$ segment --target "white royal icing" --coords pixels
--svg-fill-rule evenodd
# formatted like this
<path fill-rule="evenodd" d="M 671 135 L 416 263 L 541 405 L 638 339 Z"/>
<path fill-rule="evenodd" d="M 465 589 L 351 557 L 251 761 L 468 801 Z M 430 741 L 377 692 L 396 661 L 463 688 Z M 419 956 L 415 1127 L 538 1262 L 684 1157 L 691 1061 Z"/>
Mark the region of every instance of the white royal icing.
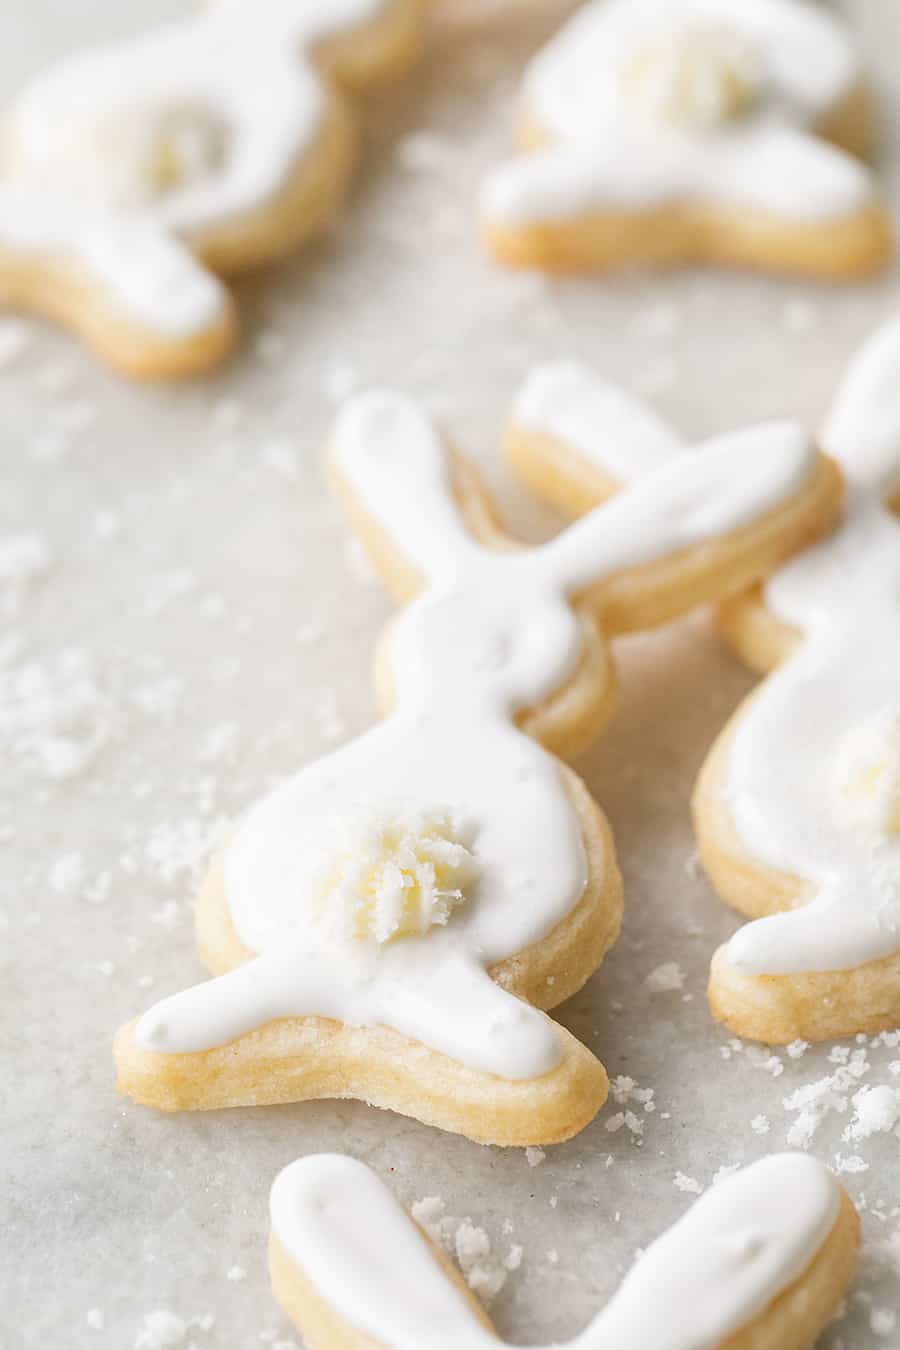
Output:
<path fill-rule="evenodd" d="M 857 212 L 874 200 L 873 176 L 854 158 L 816 138 L 816 127 L 860 80 L 859 62 L 845 30 L 833 16 L 801 0 L 614 0 L 597 0 L 581 8 L 532 62 L 524 78 L 523 99 L 527 115 L 546 133 L 550 146 L 499 167 L 484 186 L 483 211 L 487 220 L 514 225 L 567 218 L 603 209 L 641 210 L 671 202 L 699 200 L 804 220 L 835 219 Z M 710 44 L 702 36 L 708 29 L 725 30 L 754 53 L 754 59 L 727 69 L 692 117 L 672 116 L 672 104 L 702 97 Z M 690 58 L 691 29 L 696 29 L 697 71 L 688 67 L 689 93 L 685 94 L 684 48 Z M 641 76 L 645 53 L 657 83 Z M 675 47 L 677 60 L 665 60 L 666 39 Z M 738 97 L 733 80 L 742 80 Z"/>
<path fill-rule="evenodd" d="M 823 447 L 839 461 L 849 484 L 844 522 L 835 532 L 780 570 L 765 587 L 767 609 L 802 635 L 796 651 L 765 682 L 737 723 L 729 757 L 727 798 L 741 843 L 761 862 L 809 882 L 814 898 L 800 908 L 751 923 L 738 932 L 727 947 L 729 961 L 743 972 L 773 974 L 852 968 L 900 951 L 900 840 L 890 828 L 890 803 L 879 812 L 879 792 L 888 791 L 898 749 L 891 733 L 896 721 L 900 675 L 900 524 L 884 501 L 900 483 L 900 318 L 893 319 L 867 342 L 849 370 L 823 434 Z M 862 749 L 869 759 L 872 810 L 859 810 L 860 802 L 834 793 L 832 786 Z M 871 739 L 880 727 L 883 740 L 880 756 Z"/>
<path fill-rule="evenodd" d="M 388 0 L 329 0 L 328 5 L 301 0 L 269 0 L 257 6 L 247 2 L 223 3 L 128 40 L 73 53 L 39 76 L 23 91 L 9 113 L 5 142 L 5 174 L 0 183 L 0 246 L 39 256 L 51 249 L 87 262 L 112 287 L 123 306 L 162 331 L 185 335 L 208 327 L 212 297 L 224 302 L 213 281 L 200 282 L 201 264 L 190 265 L 171 235 L 202 247 L 204 231 L 251 215 L 284 188 L 317 133 L 327 96 L 311 55 L 316 42 L 374 19 Z"/>
<path fill-rule="evenodd" d="M 495 985 L 486 969 L 544 937 L 579 902 L 586 880 L 578 820 L 562 783 L 558 762 L 515 726 L 515 714 L 557 691 L 579 661 L 583 630 L 568 598 L 624 569 L 646 563 L 749 523 L 799 491 L 815 460 L 808 438 L 796 427 L 777 424 L 721 439 L 640 480 L 539 549 L 492 552 L 470 536 L 454 496 L 445 446 L 415 404 L 394 393 L 371 393 L 350 401 L 338 420 L 333 447 L 338 469 L 363 507 L 421 573 L 427 587 L 394 623 L 390 648 L 395 709 L 383 722 L 287 781 L 252 809 L 225 854 L 224 877 L 228 907 L 239 938 L 259 959 L 157 1005 L 138 1022 L 137 1042 L 156 1051 L 209 1049 L 280 1016 L 318 1014 L 356 1025 L 385 1024 L 472 1067 L 514 1079 L 542 1074 L 558 1061 L 558 1039 L 548 1018 Z M 374 808 L 383 813 L 411 802 L 467 821 L 479 877 L 446 924 L 386 945 L 330 942 L 315 918 L 321 903 L 315 858 L 328 823 Z"/>
<path fill-rule="evenodd" d="M 712 1350 L 763 1313 L 770 1303 L 804 1274 L 836 1225 L 840 1209 L 840 1189 L 826 1167 L 807 1154 L 772 1155 L 718 1182 L 639 1258 L 606 1308 L 575 1338 L 555 1350 Z M 481 1324 L 463 1293 L 451 1281 L 395 1197 L 368 1166 L 342 1155 L 309 1155 L 287 1166 L 274 1181 L 270 1202 L 272 1232 L 318 1294 L 347 1323 L 388 1350 L 495 1350 L 499 1340 Z"/>

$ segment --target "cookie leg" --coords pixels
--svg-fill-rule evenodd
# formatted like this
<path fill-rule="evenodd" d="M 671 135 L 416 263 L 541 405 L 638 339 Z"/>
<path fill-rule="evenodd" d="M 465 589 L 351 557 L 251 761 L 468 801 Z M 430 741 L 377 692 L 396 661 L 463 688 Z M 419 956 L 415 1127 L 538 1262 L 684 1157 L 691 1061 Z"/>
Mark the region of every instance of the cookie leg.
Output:
<path fill-rule="evenodd" d="M 236 321 L 230 297 L 217 280 L 174 237 L 153 225 L 124 216 L 82 209 L 73 203 L 7 186 L 0 186 L 0 303 L 41 314 L 75 331 L 115 367 L 136 377 L 155 378 L 195 373 L 215 365 L 235 341 Z"/>

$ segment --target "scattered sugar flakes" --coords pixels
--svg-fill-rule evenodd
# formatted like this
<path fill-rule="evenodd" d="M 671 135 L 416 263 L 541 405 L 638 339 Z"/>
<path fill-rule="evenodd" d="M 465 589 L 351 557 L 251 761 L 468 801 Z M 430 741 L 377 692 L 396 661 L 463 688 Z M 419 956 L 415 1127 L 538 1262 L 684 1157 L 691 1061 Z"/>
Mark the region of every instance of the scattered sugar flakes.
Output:
<path fill-rule="evenodd" d="M 445 169 L 454 156 L 454 144 L 445 137 L 428 130 L 421 130 L 407 134 L 398 141 L 395 151 L 395 158 L 400 168 L 410 173 L 429 173 Z"/>
<path fill-rule="evenodd" d="M 20 611 L 26 592 L 31 585 L 49 571 L 52 565 L 51 551 L 44 535 L 35 530 L 25 530 L 0 537 L 0 612 L 7 617 L 11 617 Z"/>
<path fill-rule="evenodd" d="M 869 1170 L 870 1164 L 858 1155 L 851 1155 L 845 1156 L 838 1152 L 835 1156 L 834 1170 L 838 1174 L 853 1174 L 860 1173 Z"/>
<path fill-rule="evenodd" d="M 168 1350 L 168 1347 L 179 1346 L 184 1342 L 188 1330 L 187 1323 L 177 1315 L 167 1310 L 157 1310 L 144 1315 L 142 1327 L 139 1331 L 134 1344 L 134 1350 Z"/>
<path fill-rule="evenodd" d="M 768 1133 L 771 1127 L 770 1121 L 766 1115 L 762 1114 L 758 1114 L 751 1120 L 750 1125 L 752 1130 L 759 1135 L 763 1135 Z"/>
<path fill-rule="evenodd" d="M 801 1039 L 797 1039 L 789 1044 L 785 1047 L 788 1057 L 794 1060 L 801 1058 L 810 1047 L 811 1044 Z"/>
<path fill-rule="evenodd" d="M 783 1100 L 786 1111 L 798 1113 L 787 1132 L 787 1142 L 791 1147 L 808 1148 L 821 1123 L 831 1114 L 847 1114 L 851 1093 L 858 1091 L 859 1081 L 869 1070 L 866 1050 L 862 1048 L 847 1053 L 847 1062 L 838 1064 L 834 1073 L 802 1086 Z"/>
<path fill-rule="evenodd" d="M 887 1133 L 895 1128 L 900 1120 L 900 1090 L 885 1084 L 875 1086 L 865 1085 L 852 1097 L 853 1118 L 842 1134 L 844 1142 L 864 1140 L 877 1133 Z"/>
<path fill-rule="evenodd" d="M 198 759 L 205 763 L 216 763 L 233 760 L 239 749 L 240 727 L 237 722 L 227 721 L 210 728 L 204 735 L 197 753 Z"/>
<path fill-rule="evenodd" d="M 655 994 L 679 991 L 684 987 L 684 974 L 677 962 L 671 961 L 662 963 L 647 975 L 644 982 L 645 986 L 651 994 Z"/>
<path fill-rule="evenodd" d="M 702 1193 L 703 1188 L 699 1182 L 695 1178 L 691 1177 L 680 1171 L 677 1171 L 674 1180 L 674 1184 L 677 1189 L 683 1192 L 698 1195 Z"/>
<path fill-rule="evenodd" d="M 801 335 L 809 333 L 820 323 L 820 311 L 813 301 L 799 297 L 792 297 L 785 301 L 782 307 L 781 316 L 782 325 L 785 331 L 792 335 Z"/>
<path fill-rule="evenodd" d="M 626 1075 L 617 1075 L 610 1084 L 610 1092 L 617 1104 L 638 1103 L 648 1115 L 656 1110 L 654 1098 L 655 1094 L 654 1088 L 641 1088 L 634 1079 Z"/>
<path fill-rule="evenodd" d="M 228 821 L 223 817 L 217 817 L 212 820 L 189 817 L 176 822 L 163 822 L 152 828 L 144 848 L 144 860 L 157 879 L 167 886 L 183 880 L 197 881 L 204 866 L 213 850 L 224 837 L 228 827 Z M 168 911 L 166 917 L 155 920 L 169 927 L 172 915 Z"/>
<path fill-rule="evenodd" d="M 50 887 L 55 893 L 63 895 L 71 893 L 81 888 L 85 882 L 86 870 L 84 859 L 82 853 L 75 851 L 71 851 L 60 856 L 49 869 L 48 880 Z"/>
<path fill-rule="evenodd" d="M 277 439 L 263 445 L 258 452 L 259 461 L 261 465 L 285 478 L 296 478 L 299 473 L 299 466 L 296 448 L 287 439 Z"/>
<path fill-rule="evenodd" d="M 532 1168 L 536 1167 L 544 1161 L 546 1156 L 545 1150 L 539 1147 L 533 1146 L 529 1146 L 525 1148 L 525 1154 L 528 1165 Z"/>
<path fill-rule="evenodd" d="M 663 339 L 673 336 L 683 325 L 683 314 L 677 305 L 667 302 L 658 302 L 646 306 L 636 312 L 630 324 L 631 330 L 635 336 L 653 339 Z"/>
<path fill-rule="evenodd" d="M 32 326 L 23 320 L 11 318 L 0 321 L 0 368 L 6 368 L 16 363 L 27 351 L 34 341 L 34 330 Z"/>
<path fill-rule="evenodd" d="M 226 1274 L 226 1280 L 233 1282 L 238 1282 L 243 1281 L 246 1277 L 247 1272 L 244 1268 L 236 1264 L 229 1269 Z"/>
<path fill-rule="evenodd" d="M 340 710 L 336 693 L 331 689 L 326 689 L 320 696 L 316 705 L 315 715 L 318 729 L 323 740 L 329 744 L 343 739 L 346 734 L 346 723 Z"/>
<path fill-rule="evenodd" d="M 174 719 L 184 688 L 183 682 L 178 676 L 166 675 L 133 687 L 129 695 L 132 705 L 151 720 L 164 724 L 170 724 Z"/>
<path fill-rule="evenodd" d="M 253 344 L 255 353 L 264 364 L 273 365 L 281 361 L 285 356 L 287 349 L 287 343 L 285 337 L 274 329 L 266 329 L 257 334 Z"/>
<path fill-rule="evenodd" d="M 378 576 L 360 540 L 355 536 L 348 536 L 345 541 L 344 554 L 348 572 L 359 584 L 368 587 L 373 587 L 378 581 Z"/>
<path fill-rule="evenodd" d="M 150 914 L 151 921 L 167 931 L 172 931 L 182 923 L 183 915 L 181 906 L 174 900 L 168 900 Z"/>
<path fill-rule="evenodd" d="M 99 1308 L 95 1307 L 88 1310 L 86 1314 L 86 1323 L 89 1328 L 93 1330 L 103 1330 L 105 1325 L 105 1319 L 103 1311 Z"/>
<path fill-rule="evenodd" d="M 8 659 L 9 649 L 0 645 L 0 748 L 20 759 L 28 769 L 54 780 L 64 780 L 76 777 L 92 763 L 107 740 L 111 730 L 111 708 L 96 679 L 92 656 L 82 648 L 67 647 L 49 661 L 26 660 L 16 665 Z"/>
<path fill-rule="evenodd" d="M 871 1309 L 870 1320 L 870 1329 L 877 1335 L 883 1337 L 890 1336 L 896 1330 L 897 1320 L 895 1312 L 885 1306 Z"/>
<path fill-rule="evenodd" d="M 213 411 L 213 421 L 217 430 L 227 433 L 236 429 L 244 414 L 244 406 L 239 399 L 232 398 L 222 398 L 216 404 Z"/>
<path fill-rule="evenodd" d="M 700 855 L 698 850 L 694 848 L 685 860 L 685 872 L 691 880 L 699 880 L 702 875 L 703 871 Z"/>
<path fill-rule="evenodd" d="M 147 588 L 146 607 L 149 613 L 157 614 L 173 603 L 196 590 L 198 584 L 197 579 L 192 573 L 184 570 L 175 570 L 159 574 L 149 579 Z"/>
<path fill-rule="evenodd" d="M 415 1202 L 411 1208 L 412 1215 L 433 1241 L 455 1259 L 469 1287 L 487 1304 L 495 1298 L 505 1283 L 509 1272 L 518 1268 L 522 1258 L 522 1248 L 517 1244 L 511 1245 L 508 1254 L 501 1259 L 494 1253 L 492 1242 L 484 1229 L 473 1224 L 470 1218 L 461 1218 L 445 1214 L 445 1204 L 441 1196 L 429 1196 Z"/>
<path fill-rule="evenodd" d="M 735 1164 L 724 1164 L 719 1167 L 712 1177 L 712 1185 L 715 1185 L 733 1175 L 740 1170 L 741 1164 L 737 1163 Z"/>
<path fill-rule="evenodd" d="M 353 362 L 345 358 L 335 357 L 330 360 L 324 369 L 322 379 L 323 387 L 327 398 L 334 403 L 339 403 L 350 396 L 359 385 L 360 381 L 359 371 Z"/>

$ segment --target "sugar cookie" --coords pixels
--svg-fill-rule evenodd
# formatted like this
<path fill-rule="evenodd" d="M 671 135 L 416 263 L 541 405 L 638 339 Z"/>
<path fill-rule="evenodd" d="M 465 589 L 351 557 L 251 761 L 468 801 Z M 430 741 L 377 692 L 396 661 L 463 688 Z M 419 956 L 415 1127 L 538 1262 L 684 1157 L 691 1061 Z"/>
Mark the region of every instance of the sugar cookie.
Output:
<path fill-rule="evenodd" d="M 581 988 L 617 936 L 622 890 L 608 824 L 582 782 L 553 756 L 588 743 L 610 712 L 615 688 L 607 640 L 613 634 L 660 623 L 700 602 L 745 589 L 806 538 L 827 509 L 832 476 L 800 428 L 780 423 L 724 438 L 645 478 L 541 548 L 524 549 L 504 535 L 471 463 L 449 450 L 414 403 L 394 393 L 375 392 L 350 401 L 337 422 L 330 451 L 330 469 L 349 516 L 395 595 L 411 602 L 386 633 L 377 667 L 383 723 L 306 768 L 254 806 L 214 868 L 200 897 L 197 919 L 199 949 L 216 979 L 164 1000 L 116 1036 L 120 1088 L 140 1102 L 172 1110 L 352 1095 L 484 1142 L 521 1145 L 565 1139 L 589 1122 L 607 1094 L 606 1074 L 585 1046 L 543 1014 Z"/>
<path fill-rule="evenodd" d="M 119 370 L 147 378 L 186 374 L 215 364 L 234 341 L 236 322 L 231 298 L 214 274 L 231 275 L 290 253 L 333 215 L 353 165 L 357 127 L 343 92 L 406 69 L 421 47 L 424 0 L 265 0 L 211 0 L 206 10 L 128 40 L 75 53 L 32 81 L 7 114 L 3 175 L 0 179 L 0 302 L 38 311 L 74 328 Z"/>
<path fill-rule="evenodd" d="M 714 1013 L 740 1034 L 775 1043 L 821 1039 L 893 1028 L 900 1020 L 900 523 L 890 509 L 891 494 L 900 488 L 900 317 L 871 337 L 852 363 L 823 431 L 822 445 L 840 464 L 847 482 L 845 518 L 834 533 L 778 572 L 762 590 L 732 601 L 722 611 L 723 628 L 742 657 L 756 670 L 775 670 L 737 712 L 712 750 L 698 784 L 695 803 L 697 831 L 705 867 L 723 898 L 754 921 L 715 954 L 709 994 Z"/>
<path fill-rule="evenodd" d="M 826 1168 L 807 1154 L 772 1155 L 718 1182 L 678 1221 L 644 1251 L 604 1310 L 563 1350 L 806 1350 L 834 1313 L 854 1272 L 859 1244 L 859 1220 L 851 1200 Z M 270 1270 L 276 1296 L 312 1350 L 489 1350 L 502 1344 L 472 1292 L 372 1170 L 347 1156 L 328 1154 L 305 1157 L 282 1170 L 271 1190 Z"/>
<path fill-rule="evenodd" d="M 487 248 L 502 262 L 555 270 L 601 269 L 634 262 L 657 264 L 704 261 L 832 277 L 856 276 L 884 265 L 892 250 L 890 222 L 870 171 L 857 157 L 871 149 L 873 120 L 865 79 L 848 33 L 836 17 L 803 0 L 622 0 L 595 0 L 581 8 L 530 64 L 523 81 L 521 123 L 524 153 L 489 176 L 480 204 Z"/>

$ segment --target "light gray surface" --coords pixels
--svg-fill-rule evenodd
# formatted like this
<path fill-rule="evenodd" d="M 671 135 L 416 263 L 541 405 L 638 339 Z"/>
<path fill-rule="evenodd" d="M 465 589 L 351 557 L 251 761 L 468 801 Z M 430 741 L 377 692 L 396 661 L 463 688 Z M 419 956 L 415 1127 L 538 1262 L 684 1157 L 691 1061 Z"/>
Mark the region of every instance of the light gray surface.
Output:
<path fill-rule="evenodd" d="M 572 352 L 642 393 L 694 435 L 774 414 L 819 418 L 854 344 L 900 301 L 897 271 L 866 286 L 822 288 L 701 273 L 560 283 L 500 274 L 479 257 L 470 207 L 479 176 L 508 146 L 512 79 L 562 7 L 521 5 L 494 23 L 442 31 L 423 73 L 371 104 L 369 156 L 351 204 L 330 240 L 240 290 L 247 337 L 240 356 L 216 377 L 181 388 L 138 388 L 118 381 L 67 337 L 40 327 L 22 357 L 0 369 L 0 422 L 4 438 L 0 536 L 32 528 L 45 537 L 52 564 L 16 597 L 0 580 L 0 600 L 19 645 L 0 669 L 0 903 L 7 930 L 3 937 L 4 1199 L 12 1201 L 0 1251 L 0 1343 L 5 1347 L 132 1347 L 152 1309 L 216 1319 L 189 1334 L 204 1350 L 293 1340 L 269 1293 L 265 1271 L 266 1195 L 276 1170 L 304 1151 L 341 1148 L 375 1165 L 405 1200 L 440 1193 L 449 1211 L 484 1226 L 500 1258 L 516 1242 L 525 1254 L 492 1308 L 501 1332 L 517 1343 L 573 1333 L 609 1293 L 635 1253 L 690 1203 L 673 1182 L 678 1171 L 706 1186 L 718 1168 L 785 1146 L 789 1093 L 835 1069 L 826 1046 L 763 1068 L 759 1052 L 733 1049 L 707 1012 L 703 992 L 709 955 L 736 923 L 690 864 L 689 789 L 706 747 L 751 681 L 697 618 L 665 634 L 621 644 L 623 700 L 608 733 L 578 766 L 613 821 L 627 884 L 626 928 L 616 950 L 563 1018 L 618 1073 L 656 1091 L 641 1143 L 605 1127 L 621 1108 L 611 1102 L 587 1131 L 532 1169 L 523 1153 L 485 1149 L 352 1103 L 160 1117 L 115 1097 L 109 1041 L 117 1024 L 201 975 L 190 935 L 191 860 L 215 828 L 276 779 L 371 719 L 368 657 L 388 604 L 355 566 L 336 512 L 320 483 L 317 453 L 337 395 L 354 382 L 394 381 L 421 394 L 485 466 L 515 527 L 536 538 L 553 524 L 507 480 L 496 455 L 498 429 L 515 387 L 534 361 Z M 866 1208 L 867 1256 L 844 1320 L 822 1342 L 832 1350 L 900 1344 L 900 1331 L 879 1336 L 877 1310 L 900 1309 L 900 1181 L 896 1138 L 841 1143 L 848 1116 L 830 1115 L 812 1143 L 824 1160 L 858 1152 L 871 1166 L 844 1179 Z M 147 21 L 179 4 L 18 0 L 0 13 L 0 90 L 13 91 L 26 70 L 74 42 Z M 900 125 L 900 12 L 871 0 L 850 7 L 881 90 L 884 123 Z M 54 782 L 38 758 L 54 730 L 104 743 L 72 779 Z M 684 991 L 651 995 L 642 981 L 665 960 L 685 970 Z M 871 1050 L 865 1083 L 888 1082 L 900 1049 Z M 884 156 L 895 205 L 900 194 L 900 150 L 892 134 Z M 67 886 L 60 858 L 80 854 L 84 877 Z"/>

